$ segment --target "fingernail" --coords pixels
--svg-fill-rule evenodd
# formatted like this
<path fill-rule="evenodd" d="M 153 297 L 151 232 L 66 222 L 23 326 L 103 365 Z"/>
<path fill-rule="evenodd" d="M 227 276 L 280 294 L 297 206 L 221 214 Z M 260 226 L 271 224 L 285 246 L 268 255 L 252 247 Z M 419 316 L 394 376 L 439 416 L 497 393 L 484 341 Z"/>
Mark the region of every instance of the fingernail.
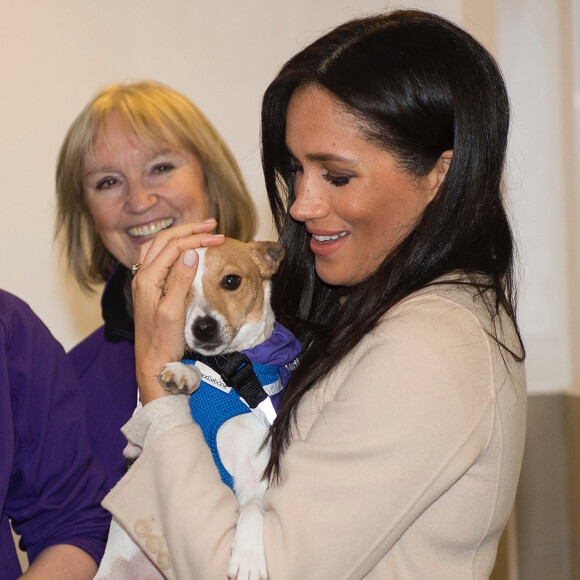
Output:
<path fill-rule="evenodd" d="M 209 223 L 212 222 L 215 222 L 216 221 L 214 217 L 209 217 L 211 218 L 207 218 L 202 221 Z"/>
<path fill-rule="evenodd" d="M 193 250 L 188 250 L 184 253 L 183 258 L 183 262 L 186 266 L 191 267 L 192 267 L 197 264 L 198 257 L 197 253 Z"/>

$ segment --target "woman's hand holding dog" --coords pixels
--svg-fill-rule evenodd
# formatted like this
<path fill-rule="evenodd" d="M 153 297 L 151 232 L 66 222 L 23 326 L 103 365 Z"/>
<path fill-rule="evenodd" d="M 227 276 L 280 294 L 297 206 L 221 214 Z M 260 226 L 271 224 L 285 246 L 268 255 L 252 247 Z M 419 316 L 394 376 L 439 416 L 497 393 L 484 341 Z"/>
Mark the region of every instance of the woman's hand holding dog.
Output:
<path fill-rule="evenodd" d="M 139 386 L 141 403 L 144 405 L 152 400 L 168 394 L 158 381 L 157 375 L 165 363 L 181 360 L 184 350 L 185 299 L 196 275 L 198 258 L 195 248 L 220 245 L 224 239 L 223 235 L 210 234 L 216 228 L 216 221 L 211 219 L 204 221 L 188 222 L 160 232 L 151 243 L 144 246 L 141 251 L 138 271 L 133 280 L 132 286 L 135 321 L 135 348 L 137 381 Z"/>

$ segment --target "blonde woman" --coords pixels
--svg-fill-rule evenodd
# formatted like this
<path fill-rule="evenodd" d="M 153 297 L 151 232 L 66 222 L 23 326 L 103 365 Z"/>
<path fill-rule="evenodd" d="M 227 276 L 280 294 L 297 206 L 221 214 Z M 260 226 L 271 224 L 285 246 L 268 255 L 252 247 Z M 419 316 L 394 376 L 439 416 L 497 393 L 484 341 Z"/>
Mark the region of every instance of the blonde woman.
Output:
<path fill-rule="evenodd" d="M 88 408 L 87 422 L 92 446 L 107 470 L 107 488 L 112 487 L 125 471 L 122 451 L 126 443 L 119 429 L 131 416 L 137 400 L 133 338 L 133 318 L 130 286 L 132 266 L 138 262 L 140 248 L 160 231 L 193 220 L 215 219 L 213 231 L 246 241 L 254 237 L 256 221 L 255 209 L 236 162 L 224 141 L 202 112 L 185 96 L 160 83 L 146 81 L 107 87 L 89 102 L 70 127 L 60 150 L 56 178 L 58 209 L 56 232 L 62 239 L 69 267 L 81 287 L 88 288 L 95 284 L 106 282 L 101 304 L 104 324 L 71 351 L 70 358 L 81 382 Z"/>

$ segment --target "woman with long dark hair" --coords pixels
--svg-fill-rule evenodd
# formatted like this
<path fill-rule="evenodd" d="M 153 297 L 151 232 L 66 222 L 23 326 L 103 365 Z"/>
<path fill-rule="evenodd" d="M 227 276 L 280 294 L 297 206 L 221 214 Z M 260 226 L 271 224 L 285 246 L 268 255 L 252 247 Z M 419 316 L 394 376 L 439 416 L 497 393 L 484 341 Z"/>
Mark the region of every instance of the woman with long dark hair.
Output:
<path fill-rule="evenodd" d="M 417 11 L 397 11 L 345 23 L 316 41 L 286 63 L 265 93 L 262 112 L 262 150 L 266 184 L 274 219 L 287 255 L 274 283 L 273 301 L 278 318 L 303 341 L 303 357 L 284 393 L 269 439 L 272 454 L 266 473 L 271 485 L 264 499 L 264 544 L 269 578 L 458 578 L 488 578 L 493 567 L 498 541 L 513 505 L 523 452 L 526 414 L 524 351 L 517 324 L 513 275 L 514 246 L 501 188 L 509 126 L 509 100 L 500 71 L 490 54 L 466 32 L 439 16 Z M 182 302 L 196 270 L 190 249 L 219 241 L 181 228 L 162 232 L 142 258 L 143 265 L 134 281 L 138 382 L 145 407 L 127 430 L 128 439 L 144 447 L 142 456 L 105 502 L 129 531 L 140 517 L 154 521 L 172 559 L 168 577 L 224 578 L 236 521 L 236 499 L 221 483 L 198 429 L 189 418 L 153 421 L 170 404 L 155 377 L 164 362 L 181 357 L 182 347 L 174 337 L 183 319 Z M 166 289 L 163 284 L 171 265 L 177 274 Z M 145 550 L 147 541 L 134 537 Z"/>

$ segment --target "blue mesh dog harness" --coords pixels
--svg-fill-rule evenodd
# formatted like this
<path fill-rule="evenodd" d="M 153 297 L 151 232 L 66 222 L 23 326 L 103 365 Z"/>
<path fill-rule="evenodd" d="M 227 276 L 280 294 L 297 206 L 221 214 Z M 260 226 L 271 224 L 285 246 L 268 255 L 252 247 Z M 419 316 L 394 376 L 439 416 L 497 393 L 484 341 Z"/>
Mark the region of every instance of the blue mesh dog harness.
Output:
<path fill-rule="evenodd" d="M 274 331 L 270 339 L 250 350 L 213 357 L 205 357 L 196 353 L 186 353 L 182 363 L 194 365 L 199 362 L 203 362 L 221 375 L 226 385 L 214 386 L 210 377 L 204 377 L 198 388 L 190 397 L 189 403 L 192 417 L 201 428 L 223 482 L 233 489 L 233 478 L 222 463 L 217 446 L 217 432 L 223 423 L 235 416 L 250 412 L 269 396 L 273 407 L 277 409 L 282 393 L 301 352 L 301 345 L 291 332 L 275 322 Z"/>

